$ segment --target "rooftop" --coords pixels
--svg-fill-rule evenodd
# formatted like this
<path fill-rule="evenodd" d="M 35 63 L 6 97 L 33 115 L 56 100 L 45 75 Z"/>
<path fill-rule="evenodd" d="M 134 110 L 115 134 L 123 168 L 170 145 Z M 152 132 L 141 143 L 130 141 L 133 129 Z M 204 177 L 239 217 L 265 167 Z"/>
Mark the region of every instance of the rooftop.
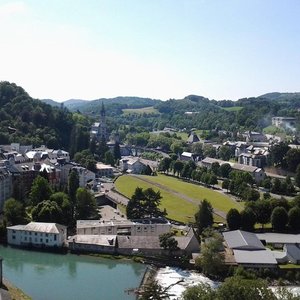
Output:
<path fill-rule="evenodd" d="M 262 243 L 257 237 L 254 233 L 238 230 L 234 230 L 236 231 L 232 231 L 224 232 L 223 235 L 225 240 L 229 248 L 233 249 L 256 250 L 264 250 L 265 248 Z"/>

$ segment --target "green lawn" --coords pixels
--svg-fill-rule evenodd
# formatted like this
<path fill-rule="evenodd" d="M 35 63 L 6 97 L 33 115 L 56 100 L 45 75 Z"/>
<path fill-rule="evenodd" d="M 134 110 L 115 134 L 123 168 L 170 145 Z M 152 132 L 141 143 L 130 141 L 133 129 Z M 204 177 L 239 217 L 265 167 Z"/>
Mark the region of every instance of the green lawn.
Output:
<path fill-rule="evenodd" d="M 154 186 L 146 183 L 142 181 L 135 177 L 125 175 L 119 177 L 115 183 L 116 189 L 127 197 L 131 198 L 136 188 L 136 187 L 140 187 L 144 189 L 151 187 L 156 191 L 160 190 L 162 198 L 161 206 L 160 207 L 162 210 L 166 208 L 169 218 L 175 220 L 186 223 L 193 220 L 194 215 L 197 210 L 197 205 L 189 202 L 185 201 L 178 197 L 174 197 L 171 193 L 161 190 Z"/>
<path fill-rule="evenodd" d="M 185 195 L 190 198 L 194 199 L 196 203 L 192 203 L 186 200 L 176 196 L 167 191 L 161 190 L 161 194 L 163 198 L 161 204 L 162 209 L 166 208 L 169 218 L 184 222 L 193 221 L 194 215 L 198 208 L 198 203 L 205 198 L 211 203 L 214 208 L 226 212 L 231 208 L 236 208 L 240 211 L 243 207 L 243 204 L 237 203 L 230 198 L 220 193 L 213 190 L 189 183 L 184 182 L 176 178 L 163 175 L 157 176 L 145 176 L 146 179 L 152 182 L 161 184 L 172 190 Z M 118 178 L 118 179 L 115 183 L 117 190 L 128 197 L 131 197 L 136 187 L 138 186 L 144 189 L 151 187 L 155 190 L 160 190 L 156 186 L 150 184 L 143 181 L 136 177 L 125 175 Z M 214 218 L 216 222 L 224 222 L 224 219 L 216 215 Z M 141 178 L 145 177 L 142 174 Z"/>
<path fill-rule="evenodd" d="M 300 265 L 299 265 L 288 263 L 289 264 L 279 265 L 280 270 L 281 269 L 300 269 Z"/>
<path fill-rule="evenodd" d="M 151 177 L 147 176 L 147 180 L 161 184 L 175 191 L 183 194 L 191 198 L 199 201 L 199 202 L 205 198 L 211 203 L 213 207 L 219 210 L 226 212 L 231 208 L 236 208 L 239 210 L 243 210 L 243 204 L 237 203 L 229 197 L 225 195 L 213 190 L 209 188 L 202 187 L 202 186 L 182 181 L 182 180 L 173 177 L 159 174 L 161 175 Z"/>
<path fill-rule="evenodd" d="M 155 114 L 159 113 L 158 110 L 153 107 L 143 107 L 145 108 L 129 109 L 124 109 L 122 110 L 124 114 L 141 114 L 145 113 L 148 114 L 153 113 L 157 113 Z"/>

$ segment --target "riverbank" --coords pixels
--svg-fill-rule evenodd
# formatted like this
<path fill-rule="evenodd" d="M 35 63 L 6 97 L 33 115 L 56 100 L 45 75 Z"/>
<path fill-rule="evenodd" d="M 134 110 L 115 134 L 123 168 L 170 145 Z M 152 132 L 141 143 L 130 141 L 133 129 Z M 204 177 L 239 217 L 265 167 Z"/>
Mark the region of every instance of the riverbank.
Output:
<path fill-rule="evenodd" d="M 25 294 L 22 290 L 11 284 L 8 280 L 4 279 L 3 280 L 3 284 L 1 288 L 1 300 L 32 300 L 32 298 Z"/>

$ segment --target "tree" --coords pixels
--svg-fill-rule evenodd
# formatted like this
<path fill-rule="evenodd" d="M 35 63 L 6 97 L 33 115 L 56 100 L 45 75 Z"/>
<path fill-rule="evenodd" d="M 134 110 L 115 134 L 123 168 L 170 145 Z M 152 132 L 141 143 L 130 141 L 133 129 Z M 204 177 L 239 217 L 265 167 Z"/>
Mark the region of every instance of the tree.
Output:
<path fill-rule="evenodd" d="M 221 177 L 226 178 L 228 178 L 230 173 L 232 170 L 232 169 L 229 163 L 225 163 L 221 165 L 219 169 L 219 173 Z"/>
<path fill-rule="evenodd" d="M 223 179 L 222 185 L 222 189 L 226 189 L 227 191 L 227 193 L 230 185 L 230 180 L 226 179 L 224 181 Z"/>
<path fill-rule="evenodd" d="M 156 300 L 165 300 L 170 299 L 171 294 L 168 291 L 168 289 L 173 285 L 166 287 L 167 288 L 161 286 L 156 280 L 152 280 L 149 284 L 146 284 L 140 294 L 139 299 L 142 300 L 151 300 L 149 299 Z"/>
<path fill-rule="evenodd" d="M 72 206 L 67 194 L 66 194 L 62 192 L 58 192 L 53 194 L 50 196 L 50 201 L 52 201 L 56 202 L 59 207 L 61 208 L 62 214 L 62 223 L 67 225 L 68 223 L 69 225 L 72 220 Z"/>
<path fill-rule="evenodd" d="M 296 170 L 295 181 L 296 186 L 300 187 L 300 165 L 299 163 Z"/>
<path fill-rule="evenodd" d="M 224 269 L 224 254 L 221 252 L 223 239 L 221 235 L 219 234 L 215 234 L 214 236 L 206 240 L 201 246 L 201 254 L 196 260 L 196 266 L 201 268 L 202 272 L 206 274 L 207 275 L 211 275 L 215 276 L 220 274 Z"/>
<path fill-rule="evenodd" d="M 274 208 L 271 215 L 271 220 L 272 226 L 275 231 L 283 231 L 285 228 L 287 224 L 288 220 L 288 214 L 285 208 L 279 206 Z"/>
<path fill-rule="evenodd" d="M 255 223 L 256 223 L 256 216 L 254 210 L 250 208 L 247 208 L 243 210 L 240 215 L 241 215 L 241 226 L 243 230 L 248 231 L 253 231 Z"/>
<path fill-rule="evenodd" d="M 213 209 L 210 203 L 205 198 L 204 200 L 200 202 L 198 211 L 195 215 L 196 226 L 197 226 L 199 236 L 202 233 L 205 228 L 210 227 L 212 226 L 213 222 Z"/>
<path fill-rule="evenodd" d="M 164 157 L 160 162 L 158 167 L 159 171 L 163 172 L 165 173 L 169 171 L 171 165 L 172 159 L 168 157 Z"/>
<path fill-rule="evenodd" d="M 280 142 L 280 143 L 273 145 L 270 149 L 270 159 L 272 164 L 277 165 L 282 164 L 284 158 L 290 148 L 287 143 Z"/>
<path fill-rule="evenodd" d="M 297 149 L 289 149 L 287 153 L 286 152 L 285 160 L 287 167 L 288 170 L 292 172 L 295 172 L 297 167 L 300 163 L 300 151 Z"/>
<path fill-rule="evenodd" d="M 292 230 L 296 232 L 299 232 L 300 228 L 300 208 L 298 207 L 294 207 L 290 209 L 288 213 L 288 225 L 291 229 Z"/>
<path fill-rule="evenodd" d="M 247 300 L 276 300 L 276 298 L 272 291 L 269 289 L 267 284 L 263 280 L 251 279 L 246 279 L 239 276 L 235 276 L 226 278 L 217 291 L 217 295 L 216 299 L 221 300 L 242 300 L 240 299 Z"/>
<path fill-rule="evenodd" d="M 76 192 L 76 219 L 95 219 L 99 217 L 97 209 L 96 201 L 94 197 L 87 189 L 83 188 L 78 188 Z"/>
<path fill-rule="evenodd" d="M 74 169 L 70 171 L 68 178 L 68 192 L 69 198 L 73 206 L 75 205 L 76 199 L 76 192 L 79 187 L 79 177 L 78 172 Z"/>
<path fill-rule="evenodd" d="M 218 156 L 223 160 L 228 161 L 231 157 L 232 151 L 230 147 L 228 146 L 221 146 L 218 152 Z"/>
<path fill-rule="evenodd" d="M 48 200 L 44 200 L 36 205 L 37 206 L 34 206 L 31 212 L 32 218 L 35 221 L 40 222 L 44 222 L 61 223 L 62 221 L 63 214 L 61 209 L 57 203 L 53 201 Z"/>
<path fill-rule="evenodd" d="M 174 237 L 174 233 L 170 232 L 166 232 L 168 233 L 161 234 L 159 237 L 159 239 L 160 247 L 161 247 L 166 250 L 170 250 L 169 251 L 170 256 L 174 250 L 175 251 L 180 248 L 178 248 L 178 243 L 176 239 Z"/>
<path fill-rule="evenodd" d="M 226 217 L 227 225 L 230 230 L 236 230 L 240 228 L 241 224 L 241 216 L 238 210 L 234 208 L 233 208 L 229 210 Z"/>
<path fill-rule="evenodd" d="M 13 198 L 9 198 L 9 199 L 5 201 L 3 211 L 4 217 L 8 225 L 10 225 L 23 224 L 25 221 L 26 223 L 25 213 L 25 209 L 22 203 L 18 201 Z"/>
<path fill-rule="evenodd" d="M 254 208 L 253 210 L 255 211 L 257 222 L 261 224 L 262 226 L 270 222 L 271 212 L 271 208 L 270 201 L 266 200 L 260 200 L 254 203 Z"/>
<path fill-rule="evenodd" d="M 191 286 L 187 287 L 185 291 L 183 292 L 182 297 L 183 300 L 215 300 L 216 298 L 216 291 L 210 287 L 210 285 L 202 283 L 201 283 L 194 286 Z"/>
<path fill-rule="evenodd" d="M 244 199 L 247 201 L 257 201 L 260 197 L 260 193 L 255 189 L 249 188 L 249 190 L 248 188 Z"/>
<path fill-rule="evenodd" d="M 214 175 L 218 176 L 219 174 L 220 164 L 217 162 L 213 162 L 211 166 L 211 171 Z"/>
<path fill-rule="evenodd" d="M 180 176 L 182 169 L 183 171 L 184 163 L 182 161 L 178 160 L 176 160 L 173 164 L 173 171 L 175 175 L 177 172 L 177 176 Z"/>
<path fill-rule="evenodd" d="M 114 162 L 114 157 L 111 151 L 109 150 L 107 151 L 106 151 L 104 155 L 104 159 L 105 163 L 109 165 L 114 166 L 115 160 Z"/>
<path fill-rule="evenodd" d="M 32 184 L 31 191 L 29 197 L 32 205 L 36 205 L 44 200 L 49 200 L 50 197 L 52 193 L 52 190 L 50 186 L 48 181 L 44 178 L 40 176 L 37 176 L 33 182 Z"/>
<path fill-rule="evenodd" d="M 138 186 L 128 203 L 126 209 L 127 216 L 129 219 L 152 218 L 161 217 L 165 216 L 165 212 L 160 211 L 158 207 L 162 198 L 159 191 L 155 192 L 152 188 L 148 188 L 144 190 Z"/>
<path fill-rule="evenodd" d="M 121 159 L 121 156 L 120 145 L 117 141 L 114 146 L 113 153 L 114 159 L 117 160 Z"/>

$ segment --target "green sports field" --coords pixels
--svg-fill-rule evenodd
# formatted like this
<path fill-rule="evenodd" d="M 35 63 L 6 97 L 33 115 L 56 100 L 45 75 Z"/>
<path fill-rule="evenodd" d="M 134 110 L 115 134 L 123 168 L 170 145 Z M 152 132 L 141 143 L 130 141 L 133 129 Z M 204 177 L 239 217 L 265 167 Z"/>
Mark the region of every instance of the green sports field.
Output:
<path fill-rule="evenodd" d="M 155 191 L 160 190 L 162 198 L 161 207 L 162 209 L 166 208 L 169 218 L 183 222 L 193 221 L 194 215 L 198 208 L 198 203 L 205 198 L 211 203 L 214 208 L 226 213 L 231 208 L 236 208 L 240 210 L 243 208 L 243 205 L 234 201 L 229 197 L 211 189 L 185 182 L 179 179 L 169 176 L 164 175 L 154 176 L 143 176 L 145 175 L 135 176 L 123 175 L 115 182 L 116 188 L 118 191 L 130 198 L 134 192 L 135 188 L 139 186 L 144 189 L 147 188 L 152 187 Z M 224 219 L 218 216 L 215 216 L 215 221 L 224 221 Z M 190 198 L 188 200 L 184 198 Z"/>

